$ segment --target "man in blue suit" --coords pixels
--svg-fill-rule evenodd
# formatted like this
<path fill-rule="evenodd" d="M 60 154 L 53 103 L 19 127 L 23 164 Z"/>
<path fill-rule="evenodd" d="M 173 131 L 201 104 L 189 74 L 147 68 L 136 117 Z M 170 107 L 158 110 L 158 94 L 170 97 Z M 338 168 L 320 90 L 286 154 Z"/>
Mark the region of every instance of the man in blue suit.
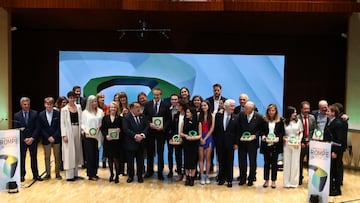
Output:
<path fill-rule="evenodd" d="M 19 129 L 20 129 L 20 138 L 21 168 L 21 182 L 24 182 L 26 173 L 25 166 L 25 161 L 27 149 L 29 149 L 31 158 L 31 167 L 33 175 L 34 180 L 42 181 L 42 179 L 39 175 L 38 171 L 37 158 L 37 152 L 38 134 L 39 130 L 38 125 L 38 115 L 37 111 L 30 109 L 30 99 L 27 97 L 21 97 L 20 102 L 21 110 L 14 114 L 14 123 L 13 127 Z"/>
<path fill-rule="evenodd" d="M 126 114 L 123 120 L 123 131 L 125 135 L 124 138 L 124 144 L 126 152 L 128 167 L 127 171 L 128 175 L 127 183 L 133 182 L 134 176 L 134 158 L 136 158 L 137 171 L 136 174 L 138 177 L 138 182 L 143 184 L 143 178 L 142 176 L 144 168 L 144 160 L 143 156 L 144 150 L 144 140 L 147 136 L 149 127 L 149 124 L 147 120 L 141 112 L 141 107 L 138 102 L 134 102 L 130 104 L 130 113 Z"/>
<path fill-rule="evenodd" d="M 39 113 L 38 121 L 40 130 L 42 135 L 45 159 L 46 175 L 44 178 L 46 180 L 51 178 L 51 170 L 50 163 L 51 149 L 53 146 L 53 152 L 55 159 L 55 166 L 56 178 L 59 180 L 63 179 L 60 174 L 61 163 L 60 152 L 60 144 L 61 140 L 60 127 L 60 115 L 59 111 L 53 109 L 54 101 L 53 97 L 46 97 L 44 101 L 45 110 Z"/>

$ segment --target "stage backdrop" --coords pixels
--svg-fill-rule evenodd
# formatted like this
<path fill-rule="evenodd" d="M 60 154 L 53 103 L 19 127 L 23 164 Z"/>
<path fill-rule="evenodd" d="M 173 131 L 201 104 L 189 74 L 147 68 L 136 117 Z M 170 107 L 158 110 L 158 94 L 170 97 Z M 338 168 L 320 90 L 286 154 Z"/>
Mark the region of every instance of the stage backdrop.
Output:
<path fill-rule="evenodd" d="M 95 94 L 100 91 L 105 94 L 105 102 L 108 103 L 113 100 L 113 94 L 124 90 L 127 94 L 130 102 L 136 101 L 138 92 L 144 91 L 152 99 L 151 89 L 155 87 L 161 87 L 163 90 L 163 98 L 169 97 L 171 93 L 179 93 L 179 88 L 186 86 L 190 91 L 191 96 L 200 94 L 204 99 L 212 95 L 212 85 L 219 82 L 222 86 L 222 95 L 227 98 L 231 98 L 238 102 L 239 93 L 247 93 L 252 101 L 256 104 L 260 112 L 263 114 L 268 104 L 275 103 L 282 113 L 284 86 L 284 76 L 285 56 L 281 55 L 250 55 L 228 54 L 204 54 L 182 53 L 147 53 L 125 52 L 95 52 L 73 51 L 60 51 L 59 56 L 59 94 L 63 96 L 76 85 L 82 86 L 84 95 Z"/>
<path fill-rule="evenodd" d="M 1 130 L 0 133 L 0 190 L 6 189 L 8 182 L 12 181 L 16 181 L 19 186 L 20 184 L 20 135 L 19 130 Z"/>

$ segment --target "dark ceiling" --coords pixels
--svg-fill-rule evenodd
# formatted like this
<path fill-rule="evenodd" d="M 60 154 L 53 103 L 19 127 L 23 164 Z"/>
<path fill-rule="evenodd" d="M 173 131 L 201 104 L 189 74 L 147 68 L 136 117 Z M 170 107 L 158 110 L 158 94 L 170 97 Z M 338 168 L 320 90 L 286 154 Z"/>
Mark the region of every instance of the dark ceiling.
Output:
<path fill-rule="evenodd" d="M 212 11 L 194 12 L 177 12 L 155 11 L 132 11 L 110 10 L 88 9 L 42 9 L 16 8 L 11 10 L 12 26 L 17 28 L 19 31 L 23 29 L 28 30 L 46 30 L 83 31 L 107 31 L 114 32 L 118 29 L 129 29 L 140 28 L 139 20 L 143 19 L 147 22 L 148 28 L 168 28 L 175 32 L 201 32 L 224 33 L 234 33 L 262 35 L 305 35 L 309 34 L 314 35 L 340 34 L 347 31 L 347 24 L 350 13 L 291 13 L 251 12 Z"/>

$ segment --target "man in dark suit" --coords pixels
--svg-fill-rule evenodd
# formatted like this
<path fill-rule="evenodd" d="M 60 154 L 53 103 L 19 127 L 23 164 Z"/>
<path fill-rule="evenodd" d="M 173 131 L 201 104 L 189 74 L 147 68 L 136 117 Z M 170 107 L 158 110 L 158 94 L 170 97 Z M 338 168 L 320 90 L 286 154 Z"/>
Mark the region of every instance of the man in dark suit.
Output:
<path fill-rule="evenodd" d="M 36 180 L 42 181 L 42 179 L 39 175 L 38 171 L 37 158 L 37 148 L 39 128 L 38 127 L 38 115 L 37 111 L 30 109 L 30 99 L 27 97 L 21 97 L 20 102 L 21 110 L 14 114 L 14 128 L 20 129 L 20 137 L 21 141 L 20 142 L 21 164 L 21 182 L 25 181 L 25 173 L 26 175 L 25 164 L 26 152 L 29 148 L 31 159 L 31 167 L 33 175 L 33 179 Z"/>
<path fill-rule="evenodd" d="M 239 114 L 239 119 L 238 126 L 239 124 L 238 143 L 239 149 L 238 151 L 240 159 L 240 180 L 239 185 L 244 185 L 246 182 L 246 177 L 248 180 L 248 186 L 252 186 L 255 178 L 257 165 L 256 161 L 257 153 L 257 149 L 259 146 L 259 140 L 263 135 L 267 135 L 268 133 L 265 126 L 265 122 L 262 115 L 254 110 L 255 106 L 254 102 L 248 101 L 245 105 L 244 111 Z M 250 168 L 249 175 L 248 178 L 246 172 L 247 170 L 247 157 L 249 157 L 249 162 Z"/>
<path fill-rule="evenodd" d="M 234 149 L 238 148 L 236 144 L 237 122 L 237 115 L 234 115 L 235 101 L 231 99 L 227 99 L 224 103 L 225 110 L 224 113 L 217 113 L 215 117 L 214 136 L 215 141 L 217 148 L 219 164 L 218 185 L 223 185 L 227 181 L 227 187 L 232 187 L 233 173 Z"/>
<path fill-rule="evenodd" d="M 46 180 L 51 178 L 51 168 L 50 164 L 51 148 L 53 148 L 53 152 L 55 159 L 55 168 L 56 178 L 59 180 L 63 179 L 60 174 L 61 163 L 60 148 L 61 137 L 60 130 L 60 112 L 53 109 L 54 101 L 53 97 L 46 97 L 44 101 L 45 110 L 39 113 L 38 121 L 40 130 L 42 135 L 42 142 L 44 149 L 46 176 L 43 178 Z"/>
<path fill-rule="evenodd" d="M 302 112 L 298 115 L 298 119 L 302 122 L 303 128 L 303 137 L 301 143 L 300 164 L 300 170 L 299 185 L 302 185 L 303 181 L 303 169 L 304 157 L 306 156 L 308 161 L 309 157 L 309 141 L 310 141 L 314 131 L 316 128 L 316 123 L 315 118 L 314 116 L 310 114 L 310 103 L 307 101 L 302 101 L 300 105 L 300 110 Z"/>
<path fill-rule="evenodd" d="M 324 141 L 328 141 L 332 142 L 331 153 L 330 183 L 330 196 L 334 196 L 341 195 L 341 191 L 340 182 L 341 176 L 339 168 L 340 161 L 341 163 L 340 157 L 342 157 L 343 149 L 342 145 L 346 139 L 346 135 L 343 122 L 339 116 L 339 112 L 338 107 L 334 105 L 330 105 L 327 112 L 328 120 L 325 126 L 324 131 Z"/>
<path fill-rule="evenodd" d="M 158 157 L 158 180 L 164 180 L 163 174 L 164 164 L 164 146 L 167 135 L 169 129 L 169 125 L 171 121 L 170 104 L 161 101 L 162 92 L 160 88 L 154 88 L 152 92 L 153 94 L 153 100 L 152 100 L 145 104 L 144 109 L 144 114 L 147 118 L 150 124 L 149 134 L 146 142 L 147 164 L 147 171 L 145 175 L 145 179 L 146 178 L 153 176 L 154 170 L 155 141 L 156 143 L 156 150 Z M 158 117 L 162 117 L 162 125 L 157 125 L 160 123 L 154 123 L 153 119 Z"/>
<path fill-rule="evenodd" d="M 221 96 L 222 91 L 222 87 L 221 84 L 214 84 L 213 87 L 213 96 L 206 98 L 206 100 L 208 100 L 210 105 L 209 107 L 214 114 L 216 114 L 217 113 L 219 109 L 219 105 L 220 101 L 225 102 L 226 98 Z M 214 154 L 215 148 L 214 149 L 211 153 L 211 160 L 210 171 L 213 171 L 213 166 L 214 166 L 213 162 L 214 158 Z"/>
<path fill-rule="evenodd" d="M 75 102 L 81 106 L 82 110 L 84 110 L 86 106 L 86 98 L 82 97 L 81 96 L 81 87 L 79 86 L 74 86 L 73 88 L 73 92 L 75 92 L 75 93 L 77 97 L 76 96 L 76 100 Z"/>
<path fill-rule="evenodd" d="M 127 183 L 133 182 L 135 170 L 134 172 L 134 158 L 136 158 L 137 170 L 136 174 L 138 178 L 138 183 L 143 183 L 143 177 L 142 177 L 144 166 L 144 160 L 143 156 L 144 150 L 144 140 L 147 137 L 149 126 L 148 122 L 144 116 L 141 112 L 141 106 L 138 102 L 134 102 L 130 104 L 130 113 L 126 114 L 123 120 L 123 130 L 125 134 L 124 139 L 124 146 L 126 151 L 127 161 L 128 171 L 127 169 L 128 176 Z"/>
<path fill-rule="evenodd" d="M 210 108 L 215 114 L 218 110 L 220 99 L 223 102 L 225 102 L 226 98 L 221 96 L 222 90 L 222 86 L 219 84 L 214 84 L 213 87 L 213 96 L 206 98 L 206 100 L 208 100 L 210 104 Z"/>

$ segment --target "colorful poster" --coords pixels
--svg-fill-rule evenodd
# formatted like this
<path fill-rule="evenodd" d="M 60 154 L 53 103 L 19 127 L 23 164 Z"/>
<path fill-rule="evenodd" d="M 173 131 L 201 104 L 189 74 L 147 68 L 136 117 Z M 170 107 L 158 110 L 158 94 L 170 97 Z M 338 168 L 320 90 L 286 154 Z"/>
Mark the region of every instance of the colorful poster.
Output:
<path fill-rule="evenodd" d="M 331 151 L 331 145 L 330 143 L 315 141 L 310 141 L 309 156 L 309 170 L 308 175 L 309 173 L 308 188 L 308 201 L 311 198 L 319 198 L 319 202 L 324 203 L 328 202 L 330 182 L 330 173 Z"/>
<path fill-rule="evenodd" d="M 18 186 L 20 183 L 20 134 L 19 130 L 0 130 L 0 190 L 4 190 L 8 188 L 7 187 L 8 182 L 16 181 Z"/>

